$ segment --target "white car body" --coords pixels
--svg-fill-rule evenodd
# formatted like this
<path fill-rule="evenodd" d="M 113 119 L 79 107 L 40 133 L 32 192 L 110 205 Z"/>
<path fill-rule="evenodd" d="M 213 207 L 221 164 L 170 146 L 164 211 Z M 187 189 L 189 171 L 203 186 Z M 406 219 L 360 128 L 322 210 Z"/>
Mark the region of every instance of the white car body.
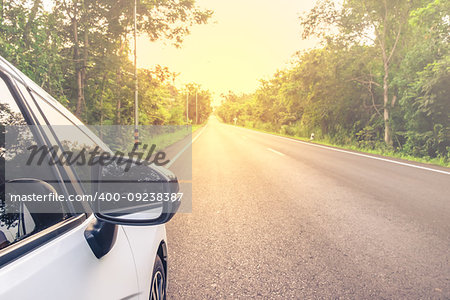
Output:
<path fill-rule="evenodd" d="M 149 226 L 134 226 L 116 225 L 117 235 L 112 247 L 106 254 L 99 258 L 94 254 L 85 236 L 89 226 L 98 220 L 92 212 L 73 216 L 40 232 L 27 237 L 0 250 L 0 299 L 149 299 L 151 290 L 152 275 L 157 255 L 161 257 L 166 271 L 166 258 L 167 254 L 166 243 L 166 232 L 164 224 Z M 25 95 L 24 87 L 39 93 L 45 93 L 21 73 L 7 62 L 0 58 L 0 72 L 4 81 L 7 75 L 12 83 L 16 85 L 17 90 L 22 93 L 23 101 L 29 101 Z M 55 103 L 60 113 L 69 114 L 59 103 Z M 5 237 L 10 238 L 11 233 L 6 232 Z M 29 103 L 30 108 L 36 104 Z"/>
<path fill-rule="evenodd" d="M 165 225 L 151 226 L 120 226 L 116 242 L 110 252 L 100 259 L 95 257 L 85 239 L 84 232 L 88 225 L 95 218 L 92 214 L 82 224 L 0 269 L 0 299 L 149 299 L 154 261 L 160 243 L 166 240 Z"/>

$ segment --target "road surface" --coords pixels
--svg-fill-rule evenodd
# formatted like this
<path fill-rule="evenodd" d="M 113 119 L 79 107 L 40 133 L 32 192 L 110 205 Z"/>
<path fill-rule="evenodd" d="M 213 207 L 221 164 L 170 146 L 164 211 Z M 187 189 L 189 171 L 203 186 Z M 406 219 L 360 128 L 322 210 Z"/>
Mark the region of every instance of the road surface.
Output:
<path fill-rule="evenodd" d="M 410 299 L 427 298 L 450 299 L 450 169 L 435 167 L 415 167 L 339 151 L 223 124 L 212 118 L 205 129 L 195 132 L 194 137 L 199 134 L 192 146 L 193 212 L 176 215 L 167 226 L 170 258 L 168 295 L 173 299 L 236 299 L 391 298 Z M 179 159 L 171 167 L 175 172 L 182 167 L 183 159 Z"/>

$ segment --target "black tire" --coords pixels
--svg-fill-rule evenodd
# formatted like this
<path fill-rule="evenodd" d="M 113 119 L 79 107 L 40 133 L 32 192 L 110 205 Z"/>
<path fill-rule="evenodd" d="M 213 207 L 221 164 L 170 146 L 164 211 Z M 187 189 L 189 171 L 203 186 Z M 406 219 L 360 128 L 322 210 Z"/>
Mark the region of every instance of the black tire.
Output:
<path fill-rule="evenodd" d="M 150 300 L 165 300 L 166 298 L 166 276 L 161 258 L 157 254 L 155 261 L 154 267 L 152 275 L 152 279 L 150 293 Z"/>

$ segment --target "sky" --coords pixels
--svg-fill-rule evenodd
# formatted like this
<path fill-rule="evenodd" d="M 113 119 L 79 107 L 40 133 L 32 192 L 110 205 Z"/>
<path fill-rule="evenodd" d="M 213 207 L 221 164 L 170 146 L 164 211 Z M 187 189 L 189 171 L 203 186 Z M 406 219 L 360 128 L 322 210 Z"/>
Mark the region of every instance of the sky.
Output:
<path fill-rule="evenodd" d="M 145 68 L 151 68 L 157 64 L 169 67 L 170 71 L 180 73 L 176 80 L 175 85 L 181 88 L 185 83 L 192 82 L 200 84 L 202 88 L 209 89 L 217 98 L 220 94 L 232 91 L 238 94 L 254 92 L 258 87 L 260 79 L 268 79 L 279 69 L 284 69 L 296 51 L 306 50 L 316 46 L 317 42 L 312 40 L 302 40 L 299 16 L 313 7 L 315 1 L 297 0 L 196 0 L 200 8 L 214 10 L 213 18 L 205 25 L 197 25 L 191 28 L 191 34 L 187 36 L 179 49 L 160 41 L 152 42 L 143 36 L 138 38 L 138 67 Z"/>

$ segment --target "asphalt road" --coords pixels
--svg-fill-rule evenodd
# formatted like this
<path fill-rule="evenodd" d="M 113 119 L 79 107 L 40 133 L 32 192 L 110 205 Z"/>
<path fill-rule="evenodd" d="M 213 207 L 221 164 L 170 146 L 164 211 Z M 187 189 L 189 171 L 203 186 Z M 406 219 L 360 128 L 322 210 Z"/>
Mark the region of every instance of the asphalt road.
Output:
<path fill-rule="evenodd" d="M 203 131 L 196 132 L 198 136 L 192 146 L 193 213 L 178 213 L 167 226 L 170 258 L 168 295 L 173 299 L 286 299 L 341 298 L 450 299 L 450 170 L 443 168 L 432 170 L 418 168 L 311 145 L 220 123 L 212 118 Z M 183 159 L 178 159 L 171 168 L 176 172 L 183 169 Z"/>

